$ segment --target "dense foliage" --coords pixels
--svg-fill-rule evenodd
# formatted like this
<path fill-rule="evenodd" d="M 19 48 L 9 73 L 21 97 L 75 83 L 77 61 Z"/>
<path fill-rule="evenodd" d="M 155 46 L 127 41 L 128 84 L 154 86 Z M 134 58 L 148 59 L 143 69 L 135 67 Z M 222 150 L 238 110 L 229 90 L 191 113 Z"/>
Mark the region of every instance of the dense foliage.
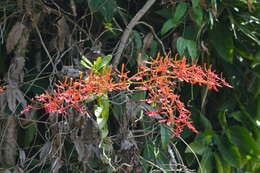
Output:
<path fill-rule="evenodd" d="M 260 172 L 260 65 L 260 3 L 255 0 L 148 0 L 144 1 L 108 0 L 1 0 L 0 5 L 0 78 L 0 170 L 5 172 L 149 172 L 254 173 Z"/>

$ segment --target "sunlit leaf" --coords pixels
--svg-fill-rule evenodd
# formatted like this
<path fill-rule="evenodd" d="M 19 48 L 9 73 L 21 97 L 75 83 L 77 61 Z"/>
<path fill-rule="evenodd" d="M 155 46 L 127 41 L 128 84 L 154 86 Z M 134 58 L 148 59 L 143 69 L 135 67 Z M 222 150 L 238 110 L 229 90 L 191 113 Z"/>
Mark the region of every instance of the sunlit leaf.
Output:
<path fill-rule="evenodd" d="M 108 65 L 112 59 L 112 55 L 106 55 L 108 56 L 104 56 L 100 65 L 100 68 L 102 68 Z"/>
<path fill-rule="evenodd" d="M 214 153 L 214 157 L 215 163 L 218 173 L 223 173 L 227 173 L 225 172 L 224 171 L 221 161 L 220 156 L 216 153 Z"/>

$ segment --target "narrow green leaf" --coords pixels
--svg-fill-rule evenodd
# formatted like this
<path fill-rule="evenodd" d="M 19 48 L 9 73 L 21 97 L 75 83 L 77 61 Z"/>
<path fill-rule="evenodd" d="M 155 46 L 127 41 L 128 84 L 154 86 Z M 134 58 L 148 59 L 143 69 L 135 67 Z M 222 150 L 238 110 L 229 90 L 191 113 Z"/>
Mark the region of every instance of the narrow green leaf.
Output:
<path fill-rule="evenodd" d="M 231 142 L 237 145 L 241 150 L 243 152 L 247 154 L 252 154 L 259 155 L 260 153 L 260 145 L 257 145 L 256 141 L 254 139 L 250 134 L 248 130 L 243 127 L 239 126 L 233 126 L 230 128 L 231 136 Z"/>
<path fill-rule="evenodd" d="M 229 129 L 228 128 L 228 126 L 226 118 L 226 114 L 228 110 L 226 109 L 222 111 L 218 114 L 218 118 L 221 126 L 223 130 Z"/>
<path fill-rule="evenodd" d="M 98 57 L 94 62 L 93 64 L 93 68 L 92 69 L 97 71 L 100 70 L 103 59 L 102 57 Z"/>
<path fill-rule="evenodd" d="M 104 56 L 100 65 L 100 68 L 102 68 L 108 65 L 109 63 L 112 59 L 112 55 L 106 55 L 108 56 Z"/>
<path fill-rule="evenodd" d="M 81 57 L 83 62 L 84 61 L 88 66 L 92 67 L 93 66 L 92 62 L 85 56 L 83 54 Z"/>
<path fill-rule="evenodd" d="M 86 62 L 82 60 L 81 59 L 80 64 L 88 69 L 91 69 L 91 65 L 90 67 L 87 63 L 84 63 Z"/>
<path fill-rule="evenodd" d="M 177 40 L 176 46 L 177 48 L 178 53 L 181 55 L 183 55 L 185 51 L 187 44 L 186 38 L 185 40 L 183 37 L 179 37 Z"/>
<path fill-rule="evenodd" d="M 224 171 L 220 157 L 217 153 L 214 153 L 214 157 L 215 163 L 217 170 L 218 173 L 226 173 Z"/>

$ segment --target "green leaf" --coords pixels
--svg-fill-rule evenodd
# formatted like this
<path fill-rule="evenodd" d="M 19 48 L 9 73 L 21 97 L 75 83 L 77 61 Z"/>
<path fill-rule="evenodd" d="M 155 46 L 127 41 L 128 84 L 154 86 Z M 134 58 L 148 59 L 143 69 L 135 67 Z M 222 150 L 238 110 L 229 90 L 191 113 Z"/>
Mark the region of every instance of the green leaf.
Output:
<path fill-rule="evenodd" d="M 111 22 L 113 18 L 114 11 L 118 8 L 116 8 L 117 5 L 115 0 L 88 0 L 88 4 L 90 9 L 92 13 L 99 12 L 101 13 L 104 18 L 106 22 Z"/>
<path fill-rule="evenodd" d="M 163 149 L 167 149 L 169 143 L 171 138 L 171 130 L 170 132 L 169 127 L 165 124 L 160 124 L 160 129 L 161 139 L 162 147 Z"/>
<path fill-rule="evenodd" d="M 142 47 L 142 39 L 139 33 L 140 32 L 138 32 L 134 30 L 132 33 L 133 34 L 133 38 L 135 43 L 135 48 L 136 46 L 137 51 L 141 51 L 140 50 Z"/>
<path fill-rule="evenodd" d="M 108 55 L 104 57 L 103 57 L 102 61 L 100 65 L 100 68 L 102 68 L 108 65 L 109 63 L 112 59 L 112 55 Z"/>
<path fill-rule="evenodd" d="M 195 21 L 198 25 L 202 25 L 203 19 L 203 13 L 202 9 L 199 4 L 199 0 L 192 0 L 192 11 L 193 17 L 195 20 Z"/>
<path fill-rule="evenodd" d="M 205 115 L 201 114 L 200 117 L 200 121 L 202 124 L 206 132 L 207 131 L 212 131 L 213 127 L 212 129 L 212 124 L 211 123 Z"/>
<path fill-rule="evenodd" d="M 183 2 L 182 2 L 178 3 L 178 4 L 176 8 L 176 11 L 175 11 L 173 20 L 176 22 L 180 22 L 179 21 L 185 14 L 187 10 L 187 4 Z"/>
<path fill-rule="evenodd" d="M 232 38 L 233 36 L 231 31 L 229 31 L 228 27 L 221 24 L 217 24 L 209 33 L 209 37 L 210 41 L 214 48 L 221 58 L 222 58 L 228 62 L 232 63 L 233 59 L 234 47 L 233 38 Z"/>
<path fill-rule="evenodd" d="M 97 104 L 94 108 L 94 113 L 96 117 L 97 121 L 98 128 L 100 129 L 101 134 L 101 138 L 104 139 L 108 134 L 108 128 L 107 123 L 109 115 L 109 106 L 110 106 L 108 97 L 107 96 L 103 96 L 99 98 L 98 99 L 98 106 Z"/>
<path fill-rule="evenodd" d="M 201 170 L 198 172 L 205 173 L 211 173 L 213 170 L 213 155 L 212 151 L 207 150 L 209 151 L 205 152 L 205 155 L 204 153 L 202 157 L 201 164 L 202 170 Z"/>
<path fill-rule="evenodd" d="M 163 26 L 161 30 L 161 35 L 163 35 L 176 26 L 176 23 L 172 20 L 174 19 L 168 19 L 163 25 Z"/>
<path fill-rule="evenodd" d="M 36 135 L 37 131 L 37 124 L 35 123 L 33 123 L 28 126 L 28 127 L 21 131 L 21 134 L 19 136 L 23 137 L 21 139 L 21 145 L 25 147 L 31 146 L 30 145 Z"/>
<path fill-rule="evenodd" d="M 143 100 L 147 97 L 146 96 L 147 91 L 143 90 L 135 90 L 134 92 L 133 90 L 132 100 L 137 101 Z"/>
<path fill-rule="evenodd" d="M 226 118 L 226 114 L 228 110 L 226 109 L 222 111 L 218 114 L 218 118 L 221 126 L 223 130 L 229 129 L 228 128 L 228 126 Z"/>
<path fill-rule="evenodd" d="M 191 57 L 192 58 L 197 58 L 198 54 L 197 56 L 197 46 L 195 41 L 191 40 L 186 40 L 186 42 L 189 54 Z"/>
<path fill-rule="evenodd" d="M 215 163 L 217 170 L 218 173 L 226 173 L 224 171 L 220 157 L 217 153 L 214 153 L 214 157 Z"/>
<path fill-rule="evenodd" d="M 154 56 L 155 56 L 158 51 L 158 45 L 157 41 L 154 40 L 151 42 L 149 55 L 153 57 Z"/>
<path fill-rule="evenodd" d="M 87 68 L 90 69 L 94 66 L 93 65 L 89 59 L 83 55 L 81 57 L 82 59 L 80 63 L 82 63 L 80 64 Z"/>
<path fill-rule="evenodd" d="M 215 135 L 214 138 L 214 140 L 223 159 L 231 165 L 235 167 L 240 167 L 241 165 L 241 157 L 237 146 L 233 145 L 229 142 L 227 138 L 221 138 L 217 135 Z"/>
<path fill-rule="evenodd" d="M 192 0 L 192 6 L 195 7 L 199 7 L 199 5 L 200 7 L 199 0 Z"/>
<path fill-rule="evenodd" d="M 185 153 L 193 153 L 193 152 L 197 154 L 202 155 L 208 148 L 206 145 L 205 146 L 201 140 L 196 140 L 190 144 L 189 143 L 189 147 L 186 148 Z"/>
<path fill-rule="evenodd" d="M 187 44 L 186 41 L 187 43 L 186 39 L 182 38 L 184 37 L 179 37 L 177 40 L 176 46 L 177 50 L 180 55 L 183 55 L 185 51 L 187 45 L 185 44 Z"/>
<path fill-rule="evenodd" d="M 162 30 L 161 28 L 161 33 L 162 35 L 166 33 L 170 30 L 177 26 L 180 22 L 180 20 L 185 14 L 187 10 L 187 4 L 183 2 L 181 2 L 177 5 L 173 18 L 169 18 L 163 25 Z"/>
<path fill-rule="evenodd" d="M 163 8 L 154 12 L 159 15 L 160 15 L 160 16 L 165 18 L 166 19 L 172 18 L 173 16 L 173 8 Z"/>
<path fill-rule="evenodd" d="M 104 1 L 105 0 L 88 0 L 88 4 L 90 9 L 92 13 L 96 12 L 101 6 Z"/>
<path fill-rule="evenodd" d="M 247 154 L 251 154 L 260 155 L 260 147 L 256 142 L 252 136 L 250 134 L 248 130 L 243 127 L 237 126 L 233 126 L 230 128 L 231 136 L 231 141 L 232 143 L 237 145 L 241 150 L 243 152 Z"/>
<path fill-rule="evenodd" d="M 99 57 L 94 61 L 92 69 L 98 71 L 101 69 L 101 66 L 103 59 L 102 57 Z"/>
<path fill-rule="evenodd" d="M 106 22 L 112 22 L 113 17 L 114 13 L 117 8 L 117 4 L 115 0 L 104 0 L 104 4 L 101 8 L 100 10 Z"/>

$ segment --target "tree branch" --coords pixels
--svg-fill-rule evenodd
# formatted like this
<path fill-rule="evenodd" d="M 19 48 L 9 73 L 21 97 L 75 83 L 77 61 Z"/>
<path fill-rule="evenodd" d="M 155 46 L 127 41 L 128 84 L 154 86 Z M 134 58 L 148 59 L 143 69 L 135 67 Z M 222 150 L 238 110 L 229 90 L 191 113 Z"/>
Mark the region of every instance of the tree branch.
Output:
<path fill-rule="evenodd" d="M 132 30 L 137 23 L 141 18 L 149 9 L 155 2 L 157 0 L 148 0 L 144 6 L 138 12 L 132 19 L 128 25 L 127 26 L 121 38 L 119 46 L 112 63 L 114 68 L 116 68 L 119 63 L 121 56 L 125 47 L 130 34 Z"/>

